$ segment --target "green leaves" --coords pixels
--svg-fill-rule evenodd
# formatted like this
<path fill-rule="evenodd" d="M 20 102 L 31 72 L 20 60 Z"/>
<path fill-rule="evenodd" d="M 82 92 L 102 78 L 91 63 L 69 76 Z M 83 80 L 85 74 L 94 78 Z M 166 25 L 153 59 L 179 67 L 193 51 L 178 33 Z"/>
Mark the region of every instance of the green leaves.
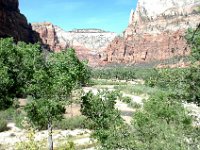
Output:
<path fill-rule="evenodd" d="M 118 95 L 118 94 L 114 92 L 104 91 L 98 91 L 97 95 L 94 95 L 91 91 L 82 97 L 81 110 L 82 114 L 89 118 L 90 119 L 95 123 L 95 129 L 96 129 L 93 135 L 95 138 L 99 140 L 103 147 L 113 147 L 110 145 L 112 145 L 109 140 L 109 139 L 113 137 L 110 137 L 111 131 L 116 131 L 115 129 L 123 125 L 122 119 L 118 110 L 115 109 L 115 100 L 117 99 Z"/>
<path fill-rule="evenodd" d="M 188 136 L 188 131 L 192 128 L 191 124 L 192 120 L 188 115 L 182 104 L 175 100 L 174 100 L 172 95 L 168 94 L 160 93 L 158 93 L 153 96 L 149 98 L 147 102 L 144 103 L 144 107 L 143 110 L 139 111 L 134 114 L 133 121 L 134 132 L 135 136 L 134 137 L 137 149 L 153 149 L 155 150 L 164 149 L 168 150 L 172 148 L 173 149 L 177 150 L 182 149 L 187 149 L 188 145 L 187 141 L 186 140 Z"/>
<path fill-rule="evenodd" d="M 26 107 L 26 110 L 30 119 L 35 125 L 39 126 L 39 125 L 43 126 L 55 119 L 59 120 L 64 112 L 63 109 L 66 103 L 71 92 L 79 82 L 87 82 L 85 76 L 87 76 L 87 71 L 83 70 L 86 68 L 83 63 L 78 60 L 73 49 L 63 50 L 63 51 L 59 53 L 53 53 L 48 56 L 45 63 L 38 68 L 36 67 L 33 74 L 33 78 L 31 79 L 27 88 L 29 93 L 33 97 L 33 101 Z"/>
<path fill-rule="evenodd" d="M 182 97 L 185 100 L 189 102 L 193 102 L 200 106 L 200 23 L 196 29 L 196 30 L 189 29 L 187 35 L 186 33 L 186 38 L 191 47 L 192 51 L 191 52 L 192 64 L 188 70 L 189 70 L 185 77 L 184 81 L 185 81 Z"/>
<path fill-rule="evenodd" d="M 62 119 L 63 116 L 62 115 L 65 111 L 65 110 L 64 106 L 60 103 L 58 103 L 54 100 L 40 99 L 36 99 L 38 100 L 34 100 L 29 103 L 28 104 L 25 108 L 27 115 L 32 122 L 36 127 L 43 128 L 47 128 L 47 125 L 49 121 L 52 122 L 53 120 L 57 120 Z"/>
<path fill-rule="evenodd" d="M 194 62 L 199 61 L 200 61 L 200 24 L 195 30 L 191 29 L 189 29 L 185 37 L 188 43 L 189 44 L 190 44 L 192 50 L 191 55 L 193 57 L 191 57 Z"/>

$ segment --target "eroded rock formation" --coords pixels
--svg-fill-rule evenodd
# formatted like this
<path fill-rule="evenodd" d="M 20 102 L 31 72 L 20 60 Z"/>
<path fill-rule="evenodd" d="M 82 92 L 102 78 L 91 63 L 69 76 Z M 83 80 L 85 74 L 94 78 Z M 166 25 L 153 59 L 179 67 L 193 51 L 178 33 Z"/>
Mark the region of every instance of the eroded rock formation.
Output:
<path fill-rule="evenodd" d="M 34 30 L 40 34 L 40 38 L 42 39 L 43 43 L 49 46 L 50 50 L 52 50 L 56 52 L 58 52 L 68 47 L 72 47 L 75 48 L 76 52 L 80 59 L 88 60 L 90 65 L 94 66 L 99 65 L 100 61 L 100 60 L 104 59 L 105 60 L 108 58 L 104 56 L 103 52 L 111 42 L 116 36 L 116 33 L 111 32 L 107 32 L 99 29 L 79 29 L 71 31 L 65 31 L 57 26 L 54 25 L 50 23 L 44 22 L 46 23 L 34 23 L 32 24 L 33 30 Z"/>
<path fill-rule="evenodd" d="M 29 42 L 33 43 L 37 41 L 38 39 L 37 33 L 36 33 L 32 30 L 31 25 L 28 24 L 26 17 L 22 14 L 20 12 L 19 8 L 19 4 L 18 0 L 0 0 L 0 37 L 4 38 L 7 37 L 12 37 L 16 40 L 14 41 L 24 41 L 28 43 Z"/>
<path fill-rule="evenodd" d="M 189 54 L 190 50 L 186 43 L 185 37 L 185 33 L 188 28 L 195 28 L 200 21 L 200 13 L 198 12 L 198 8 L 200 5 L 200 1 L 198 0 L 148 0 L 139 0 L 135 12 L 131 11 L 130 19 L 129 20 L 129 24 L 127 28 L 124 32 L 124 36 L 116 39 L 109 45 L 105 53 L 108 57 L 108 63 L 137 63 L 155 61 L 159 61 L 168 59 L 172 58 L 176 56 L 184 56 Z"/>

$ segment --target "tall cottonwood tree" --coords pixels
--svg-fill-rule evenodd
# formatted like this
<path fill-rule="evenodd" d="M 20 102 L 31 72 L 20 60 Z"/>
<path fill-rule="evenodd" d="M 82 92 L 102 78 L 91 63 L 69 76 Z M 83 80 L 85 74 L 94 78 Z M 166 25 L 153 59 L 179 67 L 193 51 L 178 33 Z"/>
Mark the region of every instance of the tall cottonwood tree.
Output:
<path fill-rule="evenodd" d="M 28 89 L 29 94 L 32 95 L 33 100 L 25 107 L 27 113 L 29 118 L 33 124 L 37 126 L 42 127 L 46 125 L 48 127 L 49 135 L 48 139 L 49 143 L 49 150 L 53 150 L 52 131 L 52 121 L 61 119 L 63 114 L 65 110 L 64 108 L 69 95 L 75 86 L 82 83 L 85 83 L 88 78 L 87 73 L 87 69 L 85 65 L 76 57 L 74 49 L 69 49 L 63 51 L 59 53 L 53 53 L 48 56 L 45 63 L 43 67 L 38 69 L 37 68 L 34 70 L 33 77 L 29 84 Z"/>

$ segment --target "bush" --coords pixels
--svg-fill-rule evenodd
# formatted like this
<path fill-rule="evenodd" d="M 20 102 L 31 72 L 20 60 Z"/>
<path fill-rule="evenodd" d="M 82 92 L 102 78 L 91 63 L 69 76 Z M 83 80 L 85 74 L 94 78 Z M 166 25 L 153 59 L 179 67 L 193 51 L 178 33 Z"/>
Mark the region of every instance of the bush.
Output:
<path fill-rule="evenodd" d="M 156 150 L 163 149 L 167 150 L 171 149 L 176 150 L 182 149 L 185 150 L 190 146 L 187 142 L 188 134 L 192 128 L 191 123 L 192 119 L 188 115 L 183 106 L 178 100 L 175 100 L 173 96 L 169 94 L 158 93 L 148 99 L 144 104 L 144 109 L 139 111 L 134 114 L 133 123 L 132 123 L 134 130 L 136 149 L 151 149 Z M 194 136 L 193 139 L 194 141 Z"/>
<path fill-rule="evenodd" d="M 139 95 L 145 94 L 150 95 L 152 95 L 157 92 L 161 91 L 162 90 L 156 87 L 150 87 L 146 85 L 136 84 L 138 85 L 129 85 L 123 86 L 125 85 L 116 86 L 114 87 L 116 90 L 124 92 L 128 94 Z"/>
<path fill-rule="evenodd" d="M 4 110 L 0 111 L 0 118 L 3 119 L 7 120 L 8 121 L 13 121 L 14 119 L 15 114 L 15 110 L 12 108 L 11 108 Z"/>
<path fill-rule="evenodd" d="M 117 110 L 115 108 L 116 101 L 118 97 L 118 94 L 119 93 L 106 91 L 105 90 L 103 91 L 99 91 L 95 96 L 91 91 L 82 97 L 81 110 L 82 114 L 86 116 L 88 118 L 92 120 L 95 124 L 95 130 L 93 133 L 93 137 L 97 139 L 101 144 L 101 146 L 105 147 L 108 143 L 109 142 L 108 140 L 110 136 L 110 132 L 112 129 L 112 131 L 119 126 L 123 125 L 123 121 L 120 115 L 120 112 Z"/>
<path fill-rule="evenodd" d="M 24 111 L 22 110 L 20 110 L 18 109 L 15 114 L 14 116 L 14 120 L 16 125 L 18 128 L 22 128 L 22 129 L 26 127 L 23 125 L 23 124 L 26 117 L 26 115 Z"/>
<path fill-rule="evenodd" d="M 113 67 L 115 68 L 110 68 L 96 69 L 92 70 L 91 75 L 92 78 L 105 79 L 113 79 L 126 80 L 130 80 L 135 79 L 135 73 L 133 68 L 125 67 Z"/>
<path fill-rule="evenodd" d="M 7 121 L 5 119 L 1 119 L 0 122 L 0 132 L 6 131 L 8 129 L 7 126 Z"/>
<path fill-rule="evenodd" d="M 97 69 L 93 69 L 91 72 L 91 77 L 97 79 L 113 79 L 126 80 L 141 79 L 145 79 L 151 77 L 149 76 L 154 76 L 156 73 L 156 69 L 152 68 L 141 68 L 122 66 L 116 66 L 114 67 L 110 67 Z"/>
<path fill-rule="evenodd" d="M 132 100 L 131 98 L 126 96 L 127 97 L 122 97 L 121 101 L 122 99 L 122 102 L 129 104 L 133 101 Z"/>
<path fill-rule="evenodd" d="M 53 125 L 56 129 L 69 130 L 69 129 L 72 130 L 79 128 L 80 129 L 94 129 L 94 122 L 92 120 L 85 118 L 87 117 L 81 116 L 77 116 L 75 117 L 62 119 L 61 121 L 55 121 L 54 120 Z"/>
<path fill-rule="evenodd" d="M 15 146 L 16 150 L 41 150 L 45 148 L 46 148 L 44 143 L 46 142 L 44 140 L 40 141 L 35 141 L 35 131 L 31 128 L 30 127 L 26 134 L 27 138 L 27 141 L 23 141 L 16 144 Z"/>
<path fill-rule="evenodd" d="M 135 102 L 132 102 L 128 105 L 131 105 L 129 106 L 135 109 L 138 109 L 142 107 L 143 106 L 139 103 Z"/>

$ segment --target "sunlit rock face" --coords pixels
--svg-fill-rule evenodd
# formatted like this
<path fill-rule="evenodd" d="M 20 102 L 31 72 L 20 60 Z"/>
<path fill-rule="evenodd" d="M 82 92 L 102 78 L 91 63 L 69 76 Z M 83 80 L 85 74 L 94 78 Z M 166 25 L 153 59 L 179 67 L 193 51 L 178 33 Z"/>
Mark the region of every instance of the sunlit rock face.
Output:
<path fill-rule="evenodd" d="M 84 60 L 88 60 L 90 65 L 92 66 L 96 66 L 103 62 L 100 61 L 107 58 L 105 58 L 103 53 L 102 53 L 116 36 L 116 33 L 104 31 L 99 29 L 78 29 L 70 31 L 65 31 L 59 27 L 54 25 L 50 23 L 33 23 L 32 26 L 34 30 L 40 34 L 40 38 L 42 39 L 43 43 L 49 46 L 50 50 L 57 52 L 61 51 L 61 50 L 66 48 L 71 47 L 75 48 L 76 52 L 80 59 Z"/>
<path fill-rule="evenodd" d="M 30 42 L 33 43 L 37 41 L 38 39 L 37 34 L 34 32 L 33 31 L 31 27 L 28 23 L 26 17 L 22 14 L 20 12 L 19 8 L 19 4 L 18 0 L 0 0 L 0 38 L 13 37 L 15 41 L 24 41 L 28 43 Z"/>
<path fill-rule="evenodd" d="M 106 52 L 105 52 L 108 56 L 108 63 L 133 63 L 131 64 L 139 63 L 155 61 L 160 61 L 172 58 L 176 56 L 181 56 L 188 55 L 190 51 L 188 46 L 184 37 L 186 32 L 188 28 L 195 28 L 200 22 L 200 14 L 198 10 L 200 5 L 200 0 L 139 0 L 135 11 L 131 11 L 129 20 L 129 24 L 124 33 L 123 38 L 116 38 L 108 47 Z"/>

